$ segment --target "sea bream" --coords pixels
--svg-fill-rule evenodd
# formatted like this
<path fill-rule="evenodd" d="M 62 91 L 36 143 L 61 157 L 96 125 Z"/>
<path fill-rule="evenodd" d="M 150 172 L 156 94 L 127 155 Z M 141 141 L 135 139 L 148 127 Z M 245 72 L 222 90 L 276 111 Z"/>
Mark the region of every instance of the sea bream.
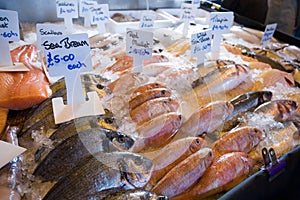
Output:
<path fill-rule="evenodd" d="M 101 199 L 108 195 L 107 190 L 114 189 L 120 191 L 135 189 L 140 189 L 146 184 L 150 177 L 153 169 L 152 161 L 140 155 L 127 152 L 117 152 L 105 153 L 101 152 L 87 157 L 83 160 L 65 176 L 55 184 L 43 199 L 45 200 L 60 199 Z"/>

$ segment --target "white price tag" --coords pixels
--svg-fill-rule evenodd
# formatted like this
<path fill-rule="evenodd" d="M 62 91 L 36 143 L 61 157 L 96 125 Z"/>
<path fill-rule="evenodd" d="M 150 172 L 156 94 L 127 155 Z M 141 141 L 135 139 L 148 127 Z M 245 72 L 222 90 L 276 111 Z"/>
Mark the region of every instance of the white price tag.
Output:
<path fill-rule="evenodd" d="M 0 168 L 2 168 L 4 166 L 17 156 L 18 156 L 23 153 L 26 149 L 0 140 L 0 150 L 1 154 L 0 159 Z"/>
<path fill-rule="evenodd" d="M 262 43 L 262 47 L 265 48 L 267 44 L 272 38 L 277 26 L 277 23 L 273 23 L 275 24 L 268 24 L 265 29 L 263 37 L 261 41 Z"/>
<path fill-rule="evenodd" d="M 19 27 L 18 13 L 15 11 L 4 10 L 0 10 L 0 36 L 3 40 L 10 41 L 18 41 L 20 40 Z"/>
<path fill-rule="evenodd" d="M 195 14 L 194 16 L 195 11 L 195 7 L 196 8 L 194 4 L 183 3 L 181 4 L 181 8 L 180 19 L 183 21 L 189 21 L 194 20 Z"/>
<path fill-rule="evenodd" d="M 133 57 L 134 58 L 133 69 L 135 71 L 142 71 L 143 61 L 144 60 L 150 60 L 152 59 L 153 39 L 153 33 L 149 31 L 131 29 L 127 29 L 126 34 L 126 54 Z"/>
<path fill-rule="evenodd" d="M 103 34 L 106 33 L 105 23 L 108 21 L 109 17 L 109 9 L 108 4 L 99 4 L 91 7 L 91 24 L 95 25 L 96 23 L 98 28 L 99 33 Z"/>
<path fill-rule="evenodd" d="M 90 22 L 91 14 L 90 10 L 91 8 L 92 7 L 98 3 L 96 1 L 86 0 L 80 0 L 79 5 L 79 15 L 80 17 L 84 17 L 84 26 L 86 27 L 90 27 L 91 23 Z"/>
<path fill-rule="evenodd" d="M 65 35 L 66 33 L 66 27 L 64 25 L 52 24 L 38 24 L 36 25 L 37 41 L 37 45 L 39 49 L 42 49 L 41 44 L 41 37 L 46 36 L 58 36 Z"/>
<path fill-rule="evenodd" d="M 77 0 L 56 0 L 56 5 L 57 17 L 60 18 L 78 18 L 78 5 Z"/>
<path fill-rule="evenodd" d="M 143 11 L 141 16 L 140 21 L 139 27 L 142 28 L 153 28 L 154 26 L 154 22 L 156 17 L 155 13 L 147 11 Z"/>
<path fill-rule="evenodd" d="M 205 30 L 191 35 L 191 56 L 197 58 L 197 65 L 205 63 L 204 62 L 204 57 L 205 53 L 209 52 L 211 49 L 212 31 L 210 30 Z"/>

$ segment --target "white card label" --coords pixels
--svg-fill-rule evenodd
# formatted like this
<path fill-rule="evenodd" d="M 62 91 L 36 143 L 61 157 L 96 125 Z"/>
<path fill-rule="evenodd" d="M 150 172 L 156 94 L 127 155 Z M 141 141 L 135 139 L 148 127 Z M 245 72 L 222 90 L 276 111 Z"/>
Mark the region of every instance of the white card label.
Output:
<path fill-rule="evenodd" d="M 155 13 L 149 12 L 142 12 L 141 18 L 140 19 L 140 23 L 139 27 L 142 28 L 150 28 L 154 27 L 154 22 L 156 17 Z"/>
<path fill-rule="evenodd" d="M 272 38 L 277 26 L 277 24 L 275 23 L 273 24 L 269 24 L 266 26 L 262 40 L 261 40 L 263 48 L 266 46 L 267 42 L 269 42 Z"/>
<path fill-rule="evenodd" d="M 78 4 L 77 0 L 56 0 L 56 4 L 57 16 L 59 18 L 78 18 Z"/>
<path fill-rule="evenodd" d="M 109 9 L 108 4 L 98 4 L 100 5 L 95 5 L 91 7 L 91 24 L 96 25 L 94 24 L 104 23 L 108 21 L 109 17 Z"/>
<path fill-rule="evenodd" d="M 0 37 L 5 40 L 8 41 L 19 41 L 20 38 L 19 29 L 18 13 L 16 11 L 2 10 L 0 8 Z"/>
<path fill-rule="evenodd" d="M 181 3 L 183 4 L 181 4 L 181 8 L 180 19 L 183 21 L 189 21 L 194 19 L 195 8 L 196 8 L 194 4 Z"/>
<path fill-rule="evenodd" d="M 211 30 L 205 30 L 191 35 L 191 54 L 193 57 L 197 57 L 198 54 L 203 54 L 209 52 L 211 49 L 211 44 L 212 34 Z"/>
<path fill-rule="evenodd" d="M 37 40 L 37 44 L 39 49 L 42 49 L 41 44 L 41 37 L 46 36 L 58 36 L 65 35 L 66 33 L 66 27 L 62 25 L 54 24 L 37 24 L 36 26 Z"/>
<path fill-rule="evenodd" d="M 17 156 L 18 156 L 23 153 L 26 149 L 0 140 L 0 150 L 1 154 L 0 159 L 0 168 L 2 168 L 4 166 Z"/>
<path fill-rule="evenodd" d="M 90 11 L 90 8 L 98 3 L 96 1 L 86 0 L 80 0 L 79 7 L 79 16 L 82 17 L 86 17 Z"/>
<path fill-rule="evenodd" d="M 211 12 L 210 15 L 210 26 L 209 26 L 212 30 L 215 34 L 215 32 L 223 34 L 224 33 L 229 33 L 231 27 L 233 23 L 234 17 L 233 12 Z"/>
<path fill-rule="evenodd" d="M 126 54 L 136 58 L 137 57 L 139 57 L 145 60 L 148 60 L 152 59 L 153 39 L 153 33 L 149 31 L 138 30 L 132 29 L 127 29 L 126 36 Z"/>

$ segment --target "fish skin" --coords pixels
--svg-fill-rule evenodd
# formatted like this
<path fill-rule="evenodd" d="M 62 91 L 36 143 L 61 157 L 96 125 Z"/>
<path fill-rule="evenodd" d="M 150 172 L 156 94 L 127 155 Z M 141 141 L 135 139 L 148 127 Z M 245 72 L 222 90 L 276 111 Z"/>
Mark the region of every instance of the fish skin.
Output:
<path fill-rule="evenodd" d="M 60 199 L 92 199 L 94 195 L 95 195 L 109 189 L 114 189 L 125 190 L 141 188 L 146 184 L 151 174 L 153 166 L 152 161 L 140 155 L 127 152 L 113 152 L 111 153 L 100 153 L 88 156 L 78 165 L 73 169 L 71 170 L 69 174 L 57 182 L 54 186 L 43 199 L 45 200 Z"/>
<path fill-rule="evenodd" d="M 211 148 L 203 148 L 194 153 L 185 159 L 173 168 L 156 184 L 152 190 L 156 193 L 165 195 L 171 197 L 178 195 L 182 193 L 192 186 L 204 173 L 208 167 L 209 167 L 213 160 L 213 154 Z"/>
<path fill-rule="evenodd" d="M 130 99 L 129 104 L 129 109 L 132 110 L 144 103 L 150 100 L 161 97 L 170 97 L 172 95 L 171 91 L 165 88 L 156 88 L 154 89 L 148 90 L 144 92 L 139 95 L 138 95 L 134 98 Z"/>
<path fill-rule="evenodd" d="M 235 185 L 241 181 L 248 176 L 253 165 L 253 160 L 247 156 L 244 152 L 234 152 L 225 154 L 213 161 L 213 162 L 198 182 L 188 190 L 180 195 L 176 196 L 171 199 L 178 200 L 187 199 L 192 200 L 201 199 L 225 190 L 231 189 Z"/>
<path fill-rule="evenodd" d="M 149 90 L 151 90 L 157 88 L 165 88 L 167 87 L 163 84 L 156 82 L 152 83 L 148 83 L 140 86 L 135 89 L 134 90 L 131 95 L 131 99 L 133 99 L 137 96 Z"/>
<path fill-rule="evenodd" d="M 237 128 L 230 131 L 226 133 L 219 139 L 213 143 L 213 147 L 212 147 L 214 154 L 216 157 L 227 153 L 234 152 L 243 152 L 247 153 L 249 152 L 263 139 L 264 135 L 263 131 L 255 127 L 245 126 L 243 127 Z"/>
<path fill-rule="evenodd" d="M 225 101 L 214 101 L 204 106 L 199 108 L 184 122 L 176 136 L 176 138 L 179 138 L 187 136 L 200 136 L 204 134 L 210 133 L 214 131 L 224 124 L 225 121 L 228 116 L 230 116 L 234 109 L 233 105 L 229 102 Z"/>
<path fill-rule="evenodd" d="M 152 188 L 165 174 L 179 163 L 189 156 L 201 149 L 205 147 L 207 147 L 207 142 L 203 139 L 199 137 L 187 137 L 172 142 L 167 145 L 161 149 L 156 151 L 153 156 L 151 156 L 152 161 L 154 166 L 152 175 L 149 181 L 146 186 L 147 191 L 152 189 Z"/>
<path fill-rule="evenodd" d="M 156 117 L 151 120 L 144 123 L 136 128 L 137 136 L 135 143 L 133 146 L 130 150 L 130 151 L 135 152 L 139 152 L 147 150 L 147 151 L 155 149 L 163 146 L 167 144 L 174 136 L 181 125 L 182 123 L 182 116 L 179 114 L 174 112 L 170 112 Z"/>
<path fill-rule="evenodd" d="M 172 98 L 168 97 L 160 97 L 158 98 L 152 99 L 145 102 L 129 112 L 131 119 L 139 125 L 156 117 L 163 114 L 170 112 L 175 112 L 178 110 L 179 106 L 179 102 Z"/>
<path fill-rule="evenodd" d="M 210 72 L 206 75 L 196 80 L 192 83 L 192 87 L 198 98 L 205 97 L 215 94 L 222 93 L 226 93 L 225 92 L 233 89 L 238 86 L 244 81 L 250 78 L 250 69 L 247 65 L 239 64 L 230 64 L 223 67 L 221 67 L 215 70 Z"/>
<path fill-rule="evenodd" d="M 0 97 L 0 107 L 16 110 L 20 110 L 24 109 L 29 108 L 40 103 L 48 98 L 51 94 L 50 84 L 43 70 L 39 68 L 39 64 L 37 60 L 37 48 L 33 45 L 23 45 L 11 51 L 12 62 L 20 62 L 24 64 L 29 70 L 28 72 L 4 72 L 0 73 L 0 88 L 1 92 Z"/>
<path fill-rule="evenodd" d="M 283 122 L 292 119 L 298 107 L 298 105 L 296 101 L 290 100 L 272 100 L 261 105 L 254 110 L 255 113 L 261 113 L 259 112 L 271 114 L 273 116 L 275 121 Z"/>
<path fill-rule="evenodd" d="M 91 128 L 72 135 L 68 138 L 56 145 L 40 162 L 34 171 L 34 175 L 38 176 L 44 181 L 48 181 L 57 180 L 63 177 L 70 170 L 74 167 L 83 159 L 91 154 L 94 154 L 98 152 L 104 152 L 119 151 L 112 143 L 122 143 L 118 145 L 120 146 L 124 145 L 122 144 L 132 142 L 129 144 L 129 149 L 133 144 L 133 140 L 127 136 L 121 134 L 116 132 L 116 136 L 107 136 L 107 131 L 100 128 Z M 122 141 L 118 138 L 122 136 Z M 61 152 L 68 152 L 66 154 Z"/>
<path fill-rule="evenodd" d="M 166 196 L 156 194 L 153 192 L 145 190 L 127 190 L 129 191 L 124 191 L 113 193 L 104 198 L 104 200 L 168 200 L 168 197 Z"/>

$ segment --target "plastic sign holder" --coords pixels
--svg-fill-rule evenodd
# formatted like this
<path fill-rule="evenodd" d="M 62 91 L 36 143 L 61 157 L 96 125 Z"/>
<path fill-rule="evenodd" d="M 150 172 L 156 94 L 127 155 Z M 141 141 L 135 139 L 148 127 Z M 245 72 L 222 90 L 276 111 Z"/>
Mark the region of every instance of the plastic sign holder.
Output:
<path fill-rule="evenodd" d="M 156 18 L 156 17 L 155 13 L 154 13 L 150 11 L 146 11 L 142 12 L 140 20 L 139 28 L 153 28 L 154 26 L 154 22 Z"/>
<path fill-rule="evenodd" d="M 187 35 L 189 30 L 189 25 L 191 20 L 194 20 L 195 16 L 195 12 L 196 6 L 195 4 L 182 3 L 181 6 L 180 20 L 183 21 L 184 25 L 183 30 L 183 35 Z"/>
<path fill-rule="evenodd" d="M 143 64 L 143 60 L 150 60 L 152 59 L 153 39 L 153 32 L 147 31 L 141 29 L 137 30 L 138 29 L 132 29 L 128 28 L 126 31 L 126 54 L 133 57 L 133 67 L 132 71 L 135 72 L 142 72 Z"/>
<path fill-rule="evenodd" d="M 1 57 L 0 62 L 0 71 L 29 71 L 29 69 L 22 63 L 13 63 L 12 60 L 10 53 L 9 45 L 9 41 L 19 41 L 20 39 L 19 27 L 18 14 L 16 11 L 2 10 L 0 8 L 0 53 Z"/>
<path fill-rule="evenodd" d="M 209 28 L 208 30 L 204 30 L 197 33 L 192 34 L 191 37 L 191 56 L 197 58 L 196 65 L 196 66 L 203 65 L 204 63 L 204 58 L 205 54 L 211 50 L 212 31 Z"/>
<path fill-rule="evenodd" d="M 90 27 L 91 25 L 91 20 L 90 22 L 91 14 L 90 9 L 95 5 L 97 5 L 97 2 L 96 1 L 86 0 L 80 0 L 79 5 L 79 16 L 84 18 L 84 26 L 86 27 Z"/>
<path fill-rule="evenodd" d="M 268 24 L 265 29 L 264 34 L 261 41 L 262 45 L 262 48 L 265 48 L 267 44 L 272 38 L 277 26 L 277 23 L 273 23 L 275 24 Z"/>
<path fill-rule="evenodd" d="M 209 26 L 212 31 L 213 36 L 212 49 L 211 47 L 212 52 L 218 55 L 219 55 L 220 48 L 220 44 L 222 41 L 222 34 L 229 33 L 232 25 L 233 24 L 234 16 L 233 12 L 211 12 L 210 15 L 210 22 Z"/>
<path fill-rule="evenodd" d="M 58 18 L 62 18 L 64 19 L 64 23 L 67 29 L 67 31 L 71 33 L 73 30 L 73 18 L 78 18 L 78 4 L 77 0 L 56 0 L 56 6 L 57 16 Z"/>
<path fill-rule="evenodd" d="M 100 115 L 105 113 L 97 93 L 95 91 L 87 93 L 88 101 L 85 101 L 85 96 L 82 87 L 80 75 L 81 73 L 90 71 L 92 70 L 92 66 L 90 54 L 90 46 L 87 34 L 72 34 L 74 35 L 52 36 L 46 36 L 41 38 L 41 45 L 43 48 L 46 58 L 48 70 L 50 76 L 64 76 L 66 85 L 67 95 L 67 105 L 64 105 L 62 97 L 52 99 L 52 103 L 55 122 L 57 124 L 68 121 L 72 119 L 85 116 Z"/>
<path fill-rule="evenodd" d="M 91 24 L 93 25 L 97 25 L 98 30 L 99 34 L 104 34 L 106 33 L 106 29 L 105 24 L 109 19 L 109 9 L 108 4 L 99 4 L 95 5 L 90 8 L 91 16 Z"/>
<path fill-rule="evenodd" d="M 4 166 L 17 156 L 18 156 L 24 152 L 26 151 L 26 149 L 19 146 L 14 145 L 0 140 L 0 152 L 2 152 L 0 158 L 0 168 L 2 168 Z"/>

